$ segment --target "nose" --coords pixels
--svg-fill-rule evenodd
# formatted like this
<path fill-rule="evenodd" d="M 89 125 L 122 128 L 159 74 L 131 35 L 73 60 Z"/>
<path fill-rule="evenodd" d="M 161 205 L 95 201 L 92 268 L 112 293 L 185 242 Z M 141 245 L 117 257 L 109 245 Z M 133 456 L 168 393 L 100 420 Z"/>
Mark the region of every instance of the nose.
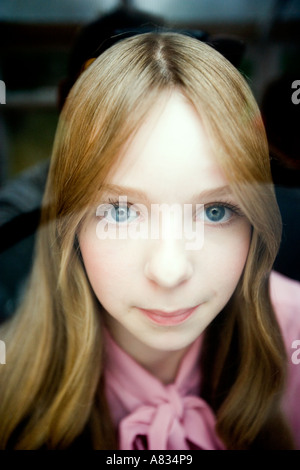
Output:
<path fill-rule="evenodd" d="M 153 251 L 145 263 L 145 275 L 148 279 L 165 288 L 173 288 L 177 286 L 191 278 L 193 274 L 193 267 L 191 261 L 188 257 L 186 251 L 179 240 L 160 240 L 157 245 L 153 247 Z"/>

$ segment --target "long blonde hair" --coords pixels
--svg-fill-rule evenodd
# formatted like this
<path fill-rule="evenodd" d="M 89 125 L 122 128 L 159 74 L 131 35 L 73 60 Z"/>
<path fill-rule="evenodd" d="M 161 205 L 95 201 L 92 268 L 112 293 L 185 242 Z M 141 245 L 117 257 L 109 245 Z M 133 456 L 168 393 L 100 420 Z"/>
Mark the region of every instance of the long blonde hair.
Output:
<path fill-rule="evenodd" d="M 121 41 L 102 54 L 80 77 L 70 93 L 59 120 L 44 199 L 34 264 L 26 295 L 19 310 L 0 332 L 7 345 L 7 364 L 0 369 L 0 447 L 23 449 L 52 448 L 69 448 L 81 434 L 87 435 L 94 449 L 117 449 L 115 432 L 111 423 L 103 387 L 102 334 L 101 319 L 95 298 L 87 279 L 78 248 L 77 235 L 80 225 L 106 178 L 121 157 L 122 151 L 137 130 L 151 107 L 163 94 L 177 88 L 188 98 L 197 110 L 214 146 L 215 154 L 252 226 L 252 237 L 249 255 L 241 280 L 229 304 L 207 330 L 207 335 L 218 334 L 220 340 L 212 362 L 206 344 L 203 354 L 210 366 L 201 365 L 207 375 L 203 387 L 203 394 L 216 412 L 217 430 L 227 447 L 235 449 L 249 448 L 267 441 L 276 449 L 279 444 L 270 431 L 270 424 L 285 425 L 279 411 L 280 395 L 284 386 L 285 366 L 284 348 L 268 295 L 268 279 L 280 242 L 281 224 L 270 176 L 267 141 L 257 105 L 245 80 L 231 64 L 209 46 L 185 35 L 170 33 L 148 33 Z M 288 437 L 283 446 L 292 447 Z M 221 336 L 219 318 L 223 319 Z"/>

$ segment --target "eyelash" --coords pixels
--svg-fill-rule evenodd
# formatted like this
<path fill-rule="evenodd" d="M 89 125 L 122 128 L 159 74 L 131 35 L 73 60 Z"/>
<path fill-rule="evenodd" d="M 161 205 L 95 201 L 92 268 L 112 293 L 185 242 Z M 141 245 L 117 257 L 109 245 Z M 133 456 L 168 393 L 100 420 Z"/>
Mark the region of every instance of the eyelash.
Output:
<path fill-rule="evenodd" d="M 232 214 L 228 221 L 221 222 L 217 222 L 215 223 L 211 222 L 210 226 L 224 227 L 228 225 L 232 222 L 234 217 L 244 217 L 244 214 L 240 208 L 240 207 L 229 202 L 221 201 L 220 202 L 216 201 L 218 202 L 209 203 L 204 205 L 204 209 L 205 211 L 212 207 L 221 207 L 230 211 L 231 211 Z"/>
<path fill-rule="evenodd" d="M 120 205 L 119 200 L 116 200 L 108 198 L 108 201 L 101 204 L 101 206 L 104 205 L 113 206 L 115 210 L 116 210 L 121 207 L 128 207 L 126 208 L 133 206 L 134 204 L 128 201 L 127 202 L 126 204 L 121 204 Z M 119 224 L 122 225 L 121 221 Z M 97 217 L 99 217 L 98 215 Z"/>
<path fill-rule="evenodd" d="M 208 210 L 209 208 L 214 207 L 219 207 L 229 210 L 232 214 L 228 221 L 219 221 L 215 222 L 211 221 L 211 224 L 207 220 L 206 223 L 207 223 L 211 226 L 224 227 L 230 224 L 231 223 L 233 218 L 236 217 L 243 217 L 244 215 L 240 208 L 238 206 L 226 201 L 219 201 L 221 202 L 217 202 L 209 203 L 204 205 L 204 212 Z M 108 198 L 108 200 L 107 204 L 112 206 L 117 210 L 121 205 L 119 204 L 119 200 Z M 134 205 L 134 204 L 128 201 L 126 205 L 124 204 L 127 208 Z"/>

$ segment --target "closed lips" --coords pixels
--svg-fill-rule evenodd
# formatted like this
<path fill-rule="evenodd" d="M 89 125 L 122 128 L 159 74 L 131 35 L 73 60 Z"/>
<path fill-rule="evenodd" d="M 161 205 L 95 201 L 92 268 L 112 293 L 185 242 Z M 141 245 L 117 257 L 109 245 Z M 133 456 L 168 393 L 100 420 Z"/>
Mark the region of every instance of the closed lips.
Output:
<path fill-rule="evenodd" d="M 197 307 L 192 307 L 185 309 L 181 309 L 173 311 L 167 312 L 169 311 L 150 309 L 152 310 L 144 309 L 140 309 L 143 310 L 146 312 L 149 312 L 150 314 L 154 314 L 162 316 L 176 316 L 181 315 Z"/>
<path fill-rule="evenodd" d="M 160 310 L 155 310 L 139 309 L 143 313 L 151 320 L 155 323 L 162 325 L 175 325 L 180 323 L 184 321 L 189 318 L 198 306 L 187 309 L 182 309 L 169 312 L 164 311 Z"/>

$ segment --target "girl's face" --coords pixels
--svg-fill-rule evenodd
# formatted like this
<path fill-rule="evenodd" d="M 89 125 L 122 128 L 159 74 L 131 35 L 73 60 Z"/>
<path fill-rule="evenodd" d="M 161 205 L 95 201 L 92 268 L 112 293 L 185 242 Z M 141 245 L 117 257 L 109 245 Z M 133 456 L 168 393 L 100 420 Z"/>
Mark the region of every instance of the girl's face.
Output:
<path fill-rule="evenodd" d="M 98 207 L 86 221 L 79 235 L 79 242 L 86 271 L 92 287 L 103 308 L 106 323 L 114 338 L 126 351 L 138 360 L 147 351 L 152 350 L 168 352 L 184 350 L 198 337 L 225 306 L 234 292 L 243 270 L 248 252 L 251 234 L 250 224 L 239 208 L 237 201 L 231 192 L 225 177 L 219 168 L 212 153 L 200 119 L 195 110 L 180 93 L 174 92 L 167 100 L 163 100 L 153 108 L 128 147 L 118 167 L 109 180 L 109 185 L 99 199 Z M 198 233 L 197 240 L 189 238 L 192 232 Z"/>

